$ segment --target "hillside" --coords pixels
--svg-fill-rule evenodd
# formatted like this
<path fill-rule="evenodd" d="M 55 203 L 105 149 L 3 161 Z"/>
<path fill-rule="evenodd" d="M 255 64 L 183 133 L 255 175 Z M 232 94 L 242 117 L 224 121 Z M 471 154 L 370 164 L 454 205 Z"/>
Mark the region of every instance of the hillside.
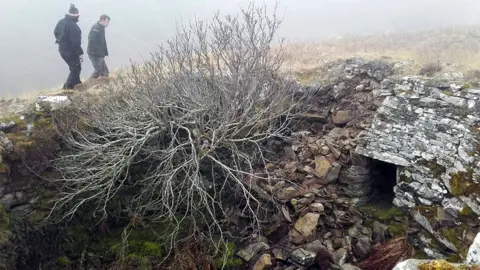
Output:
<path fill-rule="evenodd" d="M 406 73 L 415 74 L 425 64 L 438 62 L 457 66 L 455 69 L 469 73 L 480 68 L 480 27 L 453 27 L 447 28 L 389 33 L 381 35 L 355 36 L 348 36 L 323 42 L 298 43 L 289 42 L 285 48 L 285 69 L 295 74 L 307 83 L 313 82 L 315 76 L 322 72 L 317 70 L 327 62 L 354 57 L 359 57 L 370 59 L 386 58 L 397 61 L 411 61 L 415 65 Z"/>
<path fill-rule="evenodd" d="M 269 47 L 279 22 L 275 20 L 260 30 L 252 25 L 263 18 L 264 10 L 251 7 L 238 20 L 216 21 L 209 26 L 218 32 L 208 43 L 200 26 L 180 32 L 164 51 L 160 51 L 144 64 L 96 85 L 84 85 L 73 91 L 51 91 L 51 97 L 36 97 L 1 101 L 0 132 L 0 269 L 148 269 L 360 270 L 377 270 L 394 269 L 477 269 L 480 262 L 480 204 L 477 199 L 480 194 L 480 91 L 475 87 L 480 79 L 475 73 L 479 42 L 473 37 L 477 30 L 472 28 L 447 29 L 366 37 L 353 37 L 316 44 L 287 44 L 283 57 Z"/>

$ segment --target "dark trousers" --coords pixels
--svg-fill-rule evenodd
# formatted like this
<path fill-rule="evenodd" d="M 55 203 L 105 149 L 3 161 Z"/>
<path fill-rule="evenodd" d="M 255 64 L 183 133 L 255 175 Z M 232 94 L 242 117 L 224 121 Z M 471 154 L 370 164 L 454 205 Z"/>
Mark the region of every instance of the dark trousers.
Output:
<path fill-rule="evenodd" d="M 63 87 L 65 89 L 73 89 L 76 85 L 81 84 L 80 76 L 81 70 L 81 66 L 80 57 L 69 52 L 64 52 L 60 51 L 60 54 L 63 59 L 67 64 L 69 66 L 69 70 L 70 72 L 66 81 Z"/>
<path fill-rule="evenodd" d="M 92 74 L 90 78 L 95 79 L 99 78 L 100 77 L 108 77 L 109 73 L 109 71 L 105 61 L 105 58 L 103 57 L 99 57 L 89 56 L 90 61 L 91 61 L 94 68 L 94 72 Z"/>

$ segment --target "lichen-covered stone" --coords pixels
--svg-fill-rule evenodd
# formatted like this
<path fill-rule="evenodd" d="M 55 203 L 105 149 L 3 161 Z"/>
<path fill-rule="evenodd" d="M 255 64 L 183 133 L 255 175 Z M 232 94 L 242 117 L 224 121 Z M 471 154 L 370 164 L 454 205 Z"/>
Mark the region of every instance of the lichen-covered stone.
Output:
<path fill-rule="evenodd" d="M 316 257 L 316 255 L 314 252 L 308 251 L 302 248 L 294 250 L 290 256 L 291 260 L 294 262 L 304 266 L 309 266 L 313 264 Z"/>
<path fill-rule="evenodd" d="M 71 103 L 70 99 L 66 96 L 39 96 L 35 105 L 37 111 L 54 111 L 69 106 Z"/>
<path fill-rule="evenodd" d="M 466 261 L 467 264 L 480 264 L 480 233 L 478 233 L 468 251 Z"/>
<path fill-rule="evenodd" d="M 238 251 L 237 256 L 241 258 L 246 261 L 250 261 L 257 253 L 263 250 L 269 249 L 269 246 L 266 244 L 262 242 L 258 242 L 250 245 L 245 248 Z"/>

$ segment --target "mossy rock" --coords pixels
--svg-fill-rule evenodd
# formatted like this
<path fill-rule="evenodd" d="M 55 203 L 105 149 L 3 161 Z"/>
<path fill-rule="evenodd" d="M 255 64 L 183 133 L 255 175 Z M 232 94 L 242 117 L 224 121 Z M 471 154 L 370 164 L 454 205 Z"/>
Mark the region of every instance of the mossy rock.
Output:
<path fill-rule="evenodd" d="M 406 176 L 405 174 L 401 174 L 399 178 L 399 182 L 411 183 L 413 180 L 413 178 L 411 177 Z"/>
<path fill-rule="evenodd" d="M 454 245 L 458 249 L 458 253 L 450 256 L 449 261 L 454 262 L 461 262 L 465 260 L 470 244 L 462 238 L 465 233 L 469 228 L 465 225 L 460 225 L 462 226 L 457 226 L 449 228 L 444 228 L 440 229 L 440 235 L 442 236 Z"/>
<path fill-rule="evenodd" d="M 431 172 L 435 178 L 440 178 L 442 174 L 446 172 L 446 168 L 438 163 L 436 159 L 430 160 L 429 161 L 422 159 L 421 159 L 417 161 L 417 164 L 421 165 L 428 168 Z"/>
<path fill-rule="evenodd" d="M 468 196 L 474 194 L 480 194 L 480 187 L 477 183 L 473 182 L 473 169 L 469 169 L 466 173 L 461 171 L 453 174 L 451 176 L 450 182 L 452 194 L 455 196 Z"/>
<path fill-rule="evenodd" d="M 464 206 L 462 210 L 458 213 L 462 216 L 465 217 L 474 217 L 475 215 L 475 214 L 471 208 L 467 205 L 465 206 Z"/>
<path fill-rule="evenodd" d="M 421 270 L 465 270 L 469 269 L 468 266 L 464 265 L 456 266 L 445 260 L 436 260 L 430 262 L 424 263 L 419 265 L 418 269 Z"/>

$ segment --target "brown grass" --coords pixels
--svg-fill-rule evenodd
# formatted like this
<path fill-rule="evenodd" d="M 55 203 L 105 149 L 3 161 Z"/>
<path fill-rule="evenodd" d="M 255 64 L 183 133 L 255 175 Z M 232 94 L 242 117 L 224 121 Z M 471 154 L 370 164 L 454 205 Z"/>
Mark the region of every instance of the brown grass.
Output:
<path fill-rule="evenodd" d="M 379 244 L 373 247 L 372 255 L 357 266 L 364 270 L 378 270 L 393 269 L 396 264 L 406 259 L 410 258 L 414 255 L 414 251 L 412 247 L 408 244 L 406 238 L 398 238 L 390 241 L 384 244 Z"/>
<path fill-rule="evenodd" d="M 290 42 L 285 49 L 285 61 L 284 70 L 311 80 L 314 76 L 319 67 L 330 61 L 355 57 L 360 57 L 368 59 L 382 58 L 386 57 L 395 60 L 413 60 L 415 64 L 412 74 L 417 74 L 421 67 L 428 63 L 449 63 L 459 66 L 460 71 L 466 71 L 474 69 L 480 69 L 480 27 L 457 27 L 429 30 L 401 32 L 379 35 L 353 36 L 335 39 L 324 42 Z"/>

